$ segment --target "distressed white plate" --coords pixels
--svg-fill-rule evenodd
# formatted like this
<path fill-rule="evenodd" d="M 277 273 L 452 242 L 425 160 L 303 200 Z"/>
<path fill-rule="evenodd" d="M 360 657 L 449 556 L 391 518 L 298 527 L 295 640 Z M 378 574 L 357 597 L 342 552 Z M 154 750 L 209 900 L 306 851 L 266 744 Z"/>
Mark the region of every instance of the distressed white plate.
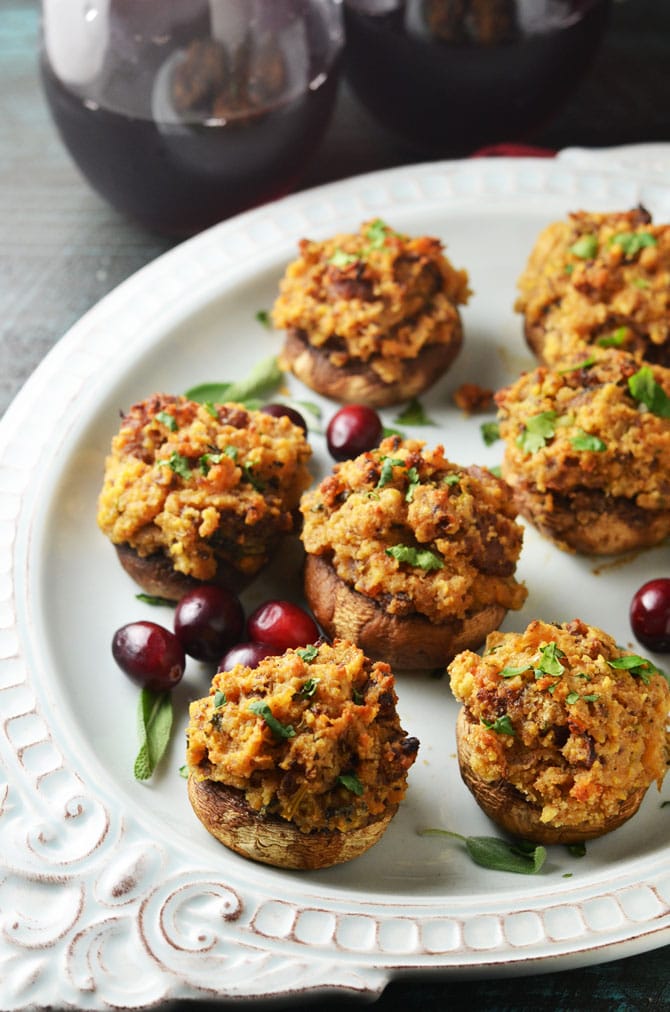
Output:
<path fill-rule="evenodd" d="M 669 811 L 653 788 L 635 819 L 576 858 L 554 847 L 540 876 L 491 872 L 473 865 L 458 844 L 417 834 L 428 825 L 470 834 L 495 832 L 460 782 L 454 755 L 454 705 L 446 679 L 398 677 L 399 708 L 404 726 L 422 741 L 406 801 L 383 840 L 366 855 L 338 869 L 298 874 L 255 865 L 230 853 L 208 836 L 192 814 L 180 774 L 187 699 L 206 693 L 208 674 L 194 663 L 176 693 L 179 726 L 162 770 L 146 785 L 133 781 L 136 690 L 113 665 L 109 640 L 119 624 L 146 616 L 170 624 L 171 613 L 141 604 L 94 520 L 105 454 L 122 408 L 156 391 L 180 392 L 204 380 L 242 378 L 256 360 L 276 352 L 281 338 L 258 324 L 255 313 L 271 306 L 279 279 L 301 236 L 322 237 L 380 215 L 398 230 L 439 235 L 455 265 L 468 268 L 475 294 L 464 314 L 466 345 L 453 370 L 423 401 L 436 425 L 406 432 L 444 445 L 454 462 L 493 465 L 500 460 L 501 444 L 485 447 L 477 418 L 466 418 L 451 405 L 451 392 L 466 379 L 497 388 L 532 364 L 512 308 L 516 279 L 540 227 L 573 209 L 622 209 L 643 201 L 660 220 L 670 220 L 670 190 L 556 160 L 496 159 L 423 165 L 369 175 L 306 192 L 224 223 L 171 251 L 129 279 L 84 317 L 53 349 L 16 399 L 0 425 L 0 1000 L 3 1010 L 45 1004 L 77 1008 L 144 1007 L 169 998 L 281 996 L 333 990 L 373 997 L 401 971 L 488 975 L 529 973 L 606 960 L 670 942 Z M 528 529 L 519 572 L 531 591 L 523 612 L 508 616 L 505 628 L 521 629 L 534 617 L 560 621 L 580 616 L 634 647 L 627 619 L 630 597 L 645 578 L 670 572 L 670 551 L 666 546 L 623 561 L 581 559 L 563 554 Z M 290 558 L 248 592 L 246 606 L 272 595 L 299 596 Z M 315 471 L 330 468 L 322 436 L 314 433 Z M 294 395 L 316 398 L 293 382 Z"/>

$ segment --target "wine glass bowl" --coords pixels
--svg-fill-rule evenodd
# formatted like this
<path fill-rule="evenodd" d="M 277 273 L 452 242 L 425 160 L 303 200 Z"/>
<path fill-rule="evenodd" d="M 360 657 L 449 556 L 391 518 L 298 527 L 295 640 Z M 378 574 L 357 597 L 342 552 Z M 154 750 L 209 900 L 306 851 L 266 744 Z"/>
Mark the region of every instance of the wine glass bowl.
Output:
<path fill-rule="evenodd" d="M 96 191 L 118 210 L 155 232 L 186 236 L 231 215 L 288 192 L 295 185 L 323 136 L 334 105 L 344 35 L 339 0 L 173 0 L 168 4 L 155 0 L 67 0 L 43 0 L 41 75 L 48 106 L 62 139 L 77 166 Z"/>
<path fill-rule="evenodd" d="M 554 115 L 569 98 L 588 69 L 608 23 L 611 0 L 343 0 L 347 41 L 346 75 L 356 95 L 380 123 L 431 154 L 465 155 L 477 148 L 504 141 L 522 141 Z"/>

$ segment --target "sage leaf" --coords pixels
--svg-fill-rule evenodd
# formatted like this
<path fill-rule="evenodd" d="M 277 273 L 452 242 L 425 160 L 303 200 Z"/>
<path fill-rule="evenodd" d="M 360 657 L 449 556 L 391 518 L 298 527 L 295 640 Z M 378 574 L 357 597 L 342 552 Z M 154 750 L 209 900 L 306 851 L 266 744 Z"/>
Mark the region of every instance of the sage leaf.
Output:
<path fill-rule="evenodd" d="M 546 861 L 546 850 L 543 846 L 535 845 L 522 841 L 517 845 L 496 837 L 482 836 L 466 836 L 443 829 L 426 829 L 420 835 L 442 835 L 461 841 L 474 863 L 491 870 L 503 871 L 521 874 L 538 874 Z"/>
<path fill-rule="evenodd" d="M 418 399 L 414 397 L 395 418 L 395 423 L 402 424 L 420 426 L 426 426 L 435 424 L 433 420 L 427 415 L 422 405 Z"/>
<path fill-rule="evenodd" d="M 173 721 L 173 705 L 172 696 L 169 690 L 158 692 L 143 687 L 138 700 L 137 718 L 139 749 L 134 766 L 134 775 L 137 780 L 144 781 L 151 777 L 164 754 L 170 739 Z"/>
<path fill-rule="evenodd" d="M 195 386 L 186 391 L 185 395 L 188 399 L 201 403 L 214 403 L 235 402 L 251 407 L 274 392 L 283 380 L 283 374 L 274 355 L 257 362 L 247 377 L 239 381 L 215 383 L 206 383 Z"/>

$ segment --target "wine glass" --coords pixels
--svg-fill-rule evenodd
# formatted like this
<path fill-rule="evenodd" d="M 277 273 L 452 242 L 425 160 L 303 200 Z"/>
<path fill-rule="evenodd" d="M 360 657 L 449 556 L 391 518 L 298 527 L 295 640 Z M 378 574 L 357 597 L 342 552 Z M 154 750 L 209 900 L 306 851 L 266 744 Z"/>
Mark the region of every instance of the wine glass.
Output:
<path fill-rule="evenodd" d="M 340 0 L 125 0 L 42 0 L 41 76 L 48 105 L 64 144 L 86 179 L 112 206 L 153 231 L 178 236 L 190 235 L 228 216 L 284 194 L 295 185 L 326 130 L 335 97 L 343 40 Z"/>

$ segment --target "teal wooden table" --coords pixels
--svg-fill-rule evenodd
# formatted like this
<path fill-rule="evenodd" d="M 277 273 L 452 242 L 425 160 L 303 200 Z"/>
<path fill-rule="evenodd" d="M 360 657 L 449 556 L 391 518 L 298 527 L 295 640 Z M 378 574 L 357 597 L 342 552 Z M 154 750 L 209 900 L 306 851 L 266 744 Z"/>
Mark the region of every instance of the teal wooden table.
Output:
<path fill-rule="evenodd" d="M 87 187 L 64 151 L 49 120 L 37 77 L 38 5 L 32 0 L 1 0 L 0 21 L 0 414 L 45 354 L 85 311 L 124 279 L 171 247 L 172 241 L 148 233 L 117 216 Z M 599 56 L 575 97 L 555 121 L 529 140 L 541 146 L 602 145 L 670 139 L 670 5 L 662 0 L 630 0 L 616 4 L 612 24 Z M 425 976 L 393 982 L 374 1005 L 380 1010 L 403 1008 L 408 1012 L 436 1012 L 451 1008 L 564 1012 L 579 1009 L 619 1011 L 670 1009 L 670 985 L 666 969 L 670 960 L 670 946 L 623 959 L 520 978 L 466 980 Z M 380 129 L 342 86 L 333 122 L 315 160 L 308 168 L 301 184 L 305 187 L 370 170 L 417 161 L 417 152 Z M 303 1004 L 306 1010 L 346 1007 L 341 998 Z M 4 1007 L 0 977 L 0 1006 Z"/>

